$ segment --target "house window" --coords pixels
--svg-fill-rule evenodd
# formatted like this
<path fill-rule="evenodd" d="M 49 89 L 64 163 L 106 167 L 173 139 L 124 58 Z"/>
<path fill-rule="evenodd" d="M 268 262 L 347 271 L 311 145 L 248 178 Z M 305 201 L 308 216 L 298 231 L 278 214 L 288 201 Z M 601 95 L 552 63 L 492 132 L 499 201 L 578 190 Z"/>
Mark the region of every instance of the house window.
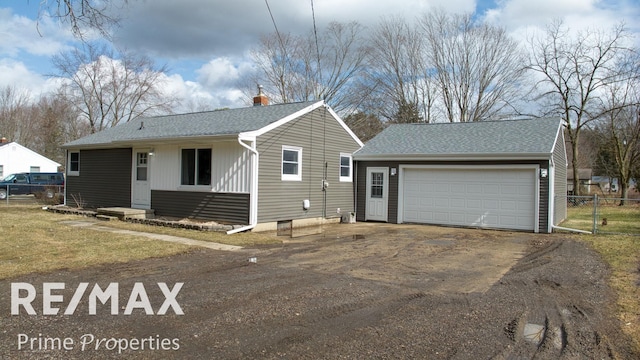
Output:
<path fill-rule="evenodd" d="M 136 176 L 136 180 L 139 181 L 147 181 L 148 173 L 148 153 L 146 152 L 139 152 L 137 153 Z"/>
<path fill-rule="evenodd" d="M 340 155 L 340 175 L 339 173 L 340 182 L 352 182 L 352 158 L 350 154 L 346 154 L 342 153 Z"/>
<path fill-rule="evenodd" d="M 30 173 L 39 173 L 40 171 L 40 167 L 38 166 L 30 166 Z"/>
<path fill-rule="evenodd" d="M 212 149 L 182 149 L 181 185 L 211 185 L 212 156 Z"/>
<path fill-rule="evenodd" d="M 79 152 L 69 152 L 68 165 L 67 174 L 75 176 L 79 175 L 80 156 Z"/>
<path fill-rule="evenodd" d="M 4 176 L 3 175 L 3 165 L 0 165 L 0 178 L 1 180 Z"/>
<path fill-rule="evenodd" d="M 380 172 L 372 172 L 371 175 L 371 181 L 370 194 L 371 198 L 383 198 L 384 180 L 384 173 Z"/>
<path fill-rule="evenodd" d="M 281 180 L 286 181 L 301 181 L 302 179 L 301 171 L 302 167 L 302 148 L 296 147 L 286 146 L 282 146 L 282 161 Z"/>

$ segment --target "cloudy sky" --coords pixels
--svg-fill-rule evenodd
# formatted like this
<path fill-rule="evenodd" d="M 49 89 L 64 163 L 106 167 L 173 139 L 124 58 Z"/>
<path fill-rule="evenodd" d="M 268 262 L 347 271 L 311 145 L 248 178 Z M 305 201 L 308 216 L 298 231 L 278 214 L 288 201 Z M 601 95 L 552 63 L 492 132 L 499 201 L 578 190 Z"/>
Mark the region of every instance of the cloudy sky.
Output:
<path fill-rule="evenodd" d="M 119 46 L 143 52 L 169 68 L 166 78 L 167 88 L 197 103 L 205 102 L 212 104 L 212 108 L 244 106 L 242 94 L 234 85 L 236 79 L 252 69 L 247 54 L 261 36 L 274 32 L 274 27 L 265 0 L 129 0 L 127 6 L 116 7 L 123 17 L 123 21 L 114 38 Z M 430 9 L 439 8 L 452 12 L 474 12 L 478 19 L 503 26 L 518 39 L 542 27 L 551 19 L 560 18 L 574 30 L 589 27 L 608 28 L 622 21 L 640 39 L 640 0 L 634 0 L 361 0 L 313 0 L 315 16 L 319 28 L 331 21 L 357 21 L 368 27 L 373 27 L 383 16 L 398 15 L 411 19 Z M 56 21 L 42 13 L 39 0 L 0 0 L 0 88 L 10 85 L 29 90 L 36 95 L 54 88 L 55 82 L 50 76 L 54 71 L 50 65 L 50 56 L 78 45 L 71 33 Z M 311 1 L 297 0 L 267 0 L 279 31 L 303 34 L 311 30 L 313 25 Z M 51 5 L 56 0 L 47 0 Z"/>

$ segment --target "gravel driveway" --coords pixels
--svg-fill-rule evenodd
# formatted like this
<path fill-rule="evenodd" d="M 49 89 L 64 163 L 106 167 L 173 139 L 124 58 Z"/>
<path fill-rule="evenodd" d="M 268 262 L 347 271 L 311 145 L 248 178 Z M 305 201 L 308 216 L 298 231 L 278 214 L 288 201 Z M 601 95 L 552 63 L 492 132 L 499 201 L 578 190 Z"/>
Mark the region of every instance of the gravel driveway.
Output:
<path fill-rule="evenodd" d="M 71 358 L 220 359 L 261 358 L 316 359 L 320 358 L 517 359 L 637 358 L 613 313 L 614 295 L 606 284 L 607 270 L 596 254 L 569 235 L 550 235 L 423 226 L 362 223 L 328 226 L 322 234 L 287 239 L 282 245 L 228 252 L 200 248 L 183 255 L 86 269 L 25 276 L 0 283 L 0 358 L 66 359 Z M 119 283 L 118 315 L 112 315 L 110 303 L 96 305 L 96 315 L 90 315 L 86 293 L 72 315 L 42 316 L 42 283 L 65 282 L 66 289 L 54 291 L 64 299 L 52 304 L 63 312 L 81 282 L 88 283 L 87 294 L 97 283 L 103 290 L 111 283 Z M 19 315 L 11 316 L 11 282 L 31 283 L 38 292 L 33 307 L 39 315 L 28 315 L 22 308 Z M 156 283 L 166 283 L 170 291 L 176 283 L 184 283 L 165 315 L 145 315 L 144 298 L 138 293 L 132 297 L 135 282 L 143 284 L 154 314 L 159 312 L 167 296 Z M 132 315 L 124 314 L 132 303 Z M 176 306 L 185 314 L 177 315 Z"/>

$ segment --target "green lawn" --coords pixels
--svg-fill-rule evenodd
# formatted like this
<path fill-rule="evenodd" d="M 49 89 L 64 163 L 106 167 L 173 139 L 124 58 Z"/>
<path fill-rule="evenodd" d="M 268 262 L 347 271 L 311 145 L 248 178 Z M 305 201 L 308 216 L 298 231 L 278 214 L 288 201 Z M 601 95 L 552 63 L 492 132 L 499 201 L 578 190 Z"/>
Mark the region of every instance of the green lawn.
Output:
<path fill-rule="evenodd" d="M 599 233 L 610 233 L 633 234 L 640 235 L 640 203 L 636 202 L 637 203 L 624 206 L 618 206 L 614 204 L 607 204 L 598 206 L 596 222 L 596 228 Z M 569 207 L 567 219 L 559 226 L 588 231 L 592 231 L 593 225 L 593 208 L 591 204 L 581 206 Z M 606 225 L 603 225 L 603 221 L 606 217 Z"/>

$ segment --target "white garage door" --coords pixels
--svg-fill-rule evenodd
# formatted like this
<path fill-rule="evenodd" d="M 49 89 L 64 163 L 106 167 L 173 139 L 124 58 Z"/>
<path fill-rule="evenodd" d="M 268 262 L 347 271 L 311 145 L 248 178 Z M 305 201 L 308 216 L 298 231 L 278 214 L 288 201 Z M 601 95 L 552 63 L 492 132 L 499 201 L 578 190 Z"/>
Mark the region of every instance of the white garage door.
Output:
<path fill-rule="evenodd" d="M 406 222 L 496 228 L 527 230 L 535 230 L 536 214 L 536 173 L 534 169 L 440 169 L 428 168 L 414 169 L 408 168 L 404 170 L 402 202 L 402 222 Z"/>

